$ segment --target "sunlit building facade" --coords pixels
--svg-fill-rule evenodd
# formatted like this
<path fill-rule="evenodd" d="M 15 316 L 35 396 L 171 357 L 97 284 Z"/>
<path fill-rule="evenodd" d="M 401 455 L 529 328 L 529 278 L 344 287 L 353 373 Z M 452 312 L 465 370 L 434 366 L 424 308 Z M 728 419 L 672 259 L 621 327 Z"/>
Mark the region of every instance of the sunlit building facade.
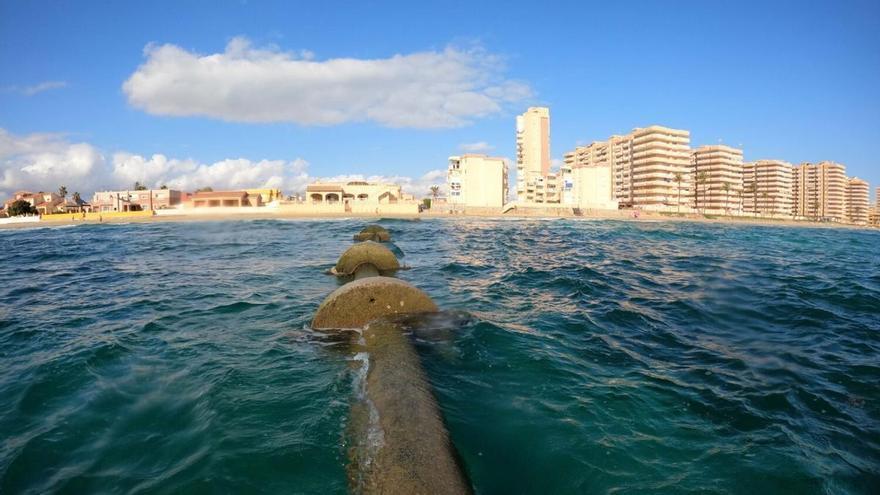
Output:
<path fill-rule="evenodd" d="M 610 165 L 612 172 L 612 182 L 613 198 L 623 206 L 656 208 L 689 207 L 693 206 L 693 171 L 691 156 L 689 131 L 654 125 L 635 129 L 629 134 L 612 136 L 606 141 L 595 142 L 587 146 L 579 147 L 565 155 L 565 162 L 567 167 Z"/>
<path fill-rule="evenodd" d="M 781 215 L 788 216 L 792 215 L 793 199 L 793 181 L 794 169 L 790 163 L 780 160 L 760 160 L 753 162 L 748 162 L 743 164 L 743 181 L 742 192 L 743 212 L 766 215 Z"/>
<path fill-rule="evenodd" d="M 632 137 L 631 195 L 633 206 L 663 207 L 692 206 L 693 193 L 689 139 L 689 131 L 669 128 L 657 125 L 633 130 Z"/>
<path fill-rule="evenodd" d="M 846 190 L 846 221 L 853 224 L 866 225 L 868 222 L 870 202 L 869 201 L 869 184 L 865 181 L 856 177 L 848 178 Z"/>
<path fill-rule="evenodd" d="M 597 141 L 585 146 L 580 146 L 564 155 L 564 169 L 569 171 L 579 167 L 610 166 L 612 173 L 612 198 L 628 206 L 632 205 L 631 173 L 632 167 L 632 136 L 613 135 L 606 141 Z M 570 190 L 572 184 L 568 182 L 564 186 Z"/>
<path fill-rule="evenodd" d="M 692 152 L 694 203 L 696 209 L 704 211 L 708 210 L 730 212 L 742 211 L 743 164 L 743 155 L 742 150 L 724 145 L 712 145 L 698 147 Z"/>
<path fill-rule="evenodd" d="M 503 158 L 491 157 L 480 154 L 465 154 L 467 155 L 449 157 L 447 176 L 447 187 L 448 191 L 447 202 L 451 205 L 458 205 L 466 207 L 477 207 L 500 208 L 507 202 L 508 182 L 508 169 L 507 162 Z"/>
<path fill-rule="evenodd" d="M 817 164 L 805 163 L 799 165 L 794 168 L 793 195 L 793 215 L 813 220 L 832 221 L 846 221 L 846 201 L 847 179 L 844 165 L 826 160 Z"/>
<path fill-rule="evenodd" d="M 544 203 L 558 201 L 558 184 L 555 177 L 551 180 L 547 180 L 550 173 L 550 121 L 549 108 L 543 107 L 530 107 L 526 112 L 516 117 L 517 175 L 516 193 L 519 201 L 529 203 Z"/>

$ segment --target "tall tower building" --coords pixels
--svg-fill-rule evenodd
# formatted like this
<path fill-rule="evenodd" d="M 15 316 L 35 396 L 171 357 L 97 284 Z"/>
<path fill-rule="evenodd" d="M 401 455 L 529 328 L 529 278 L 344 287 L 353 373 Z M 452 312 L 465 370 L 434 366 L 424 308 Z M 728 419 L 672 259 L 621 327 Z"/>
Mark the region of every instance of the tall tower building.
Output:
<path fill-rule="evenodd" d="M 844 165 L 826 160 L 817 164 L 804 163 L 795 167 L 793 190 L 794 201 L 793 210 L 793 215 L 815 220 L 846 221 L 846 201 L 847 179 Z"/>
<path fill-rule="evenodd" d="M 516 117 L 517 169 L 517 195 L 519 201 L 542 203 L 547 202 L 549 182 L 554 182 L 553 187 L 556 188 L 555 180 L 549 181 L 550 171 L 550 123 L 549 108 L 543 107 L 530 107 L 526 112 Z"/>
<path fill-rule="evenodd" d="M 868 224 L 869 204 L 869 186 L 867 182 L 856 177 L 848 178 L 846 192 L 846 222 L 863 225 Z"/>
<path fill-rule="evenodd" d="M 751 213 L 771 215 L 781 215 L 790 216 L 792 212 L 793 202 L 792 198 L 794 169 L 790 163 L 779 160 L 759 160 L 755 162 L 745 163 L 743 169 L 743 186 L 742 190 L 743 210 Z"/>
<path fill-rule="evenodd" d="M 730 212 L 742 210 L 743 164 L 743 155 L 742 150 L 724 145 L 714 145 L 710 146 L 702 146 L 693 151 L 692 158 L 693 163 L 695 207 L 700 210 L 710 210 Z"/>

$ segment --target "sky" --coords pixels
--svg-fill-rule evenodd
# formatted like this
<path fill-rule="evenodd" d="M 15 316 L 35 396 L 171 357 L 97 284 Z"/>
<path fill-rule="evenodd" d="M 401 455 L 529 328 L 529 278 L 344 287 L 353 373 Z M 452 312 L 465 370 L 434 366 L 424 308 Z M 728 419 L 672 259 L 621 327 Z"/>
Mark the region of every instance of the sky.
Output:
<path fill-rule="evenodd" d="M 316 178 L 374 178 L 397 180 L 416 195 L 444 181 L 447 157 L 469 151 L 511 158 L 515 156 L 515 116 L 530 106 L 549 106 L 551 114 L 551 155 L 557 160 L 574 147 L 655 123 L 690 130 L 692 146 L 721 143 L 744 148 L 745 160 L 781 159 L 793 162 L 831 160 L 846 164 L 848 175 L 868 179 L 873 193 L 880 181 L 880 1 L 724 2 L 720 1 L 540 2 L 370 2 L 154 1 L 148 2 L 0 0 L 0 196 L 21 189 L 54 190 L 62 184 L 86 197 L 98 189 L 129 187 L 134 181 L 183 189 L 270 186 L 294 193 Z"/>

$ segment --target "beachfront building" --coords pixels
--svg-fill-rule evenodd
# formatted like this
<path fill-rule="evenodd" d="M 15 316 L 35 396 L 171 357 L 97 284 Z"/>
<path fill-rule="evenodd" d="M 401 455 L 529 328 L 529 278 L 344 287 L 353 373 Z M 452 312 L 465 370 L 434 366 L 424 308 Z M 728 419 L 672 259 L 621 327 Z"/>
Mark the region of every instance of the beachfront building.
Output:
<path fill-rule="evenodd" d="M 868 215 L 868 225 L 875 227 L 880 227 L 880 200 L 878 200 L 878 196 L 875 196 L 875 202 L 869 210 Z M 880 194 L 880 188 L 878 188 L 877 193 Z"/>
<path fill-rule="evenodd" d="M 143 190 L 108 191 L 95 192 L 91 203 L 93 211 L 106 212 L 145 211 L 177 207 L 182 203 L 182 193 L 176 190 L 164 189 L 147 189 Z"/>
<path fill-rule="evenodd" d="M 280 189 L 265 188 L 261 189 L 245 189 L 244 191 L 251 197 L 256 196 L 260 196 L 260 200 L 262 204 L 266 204 L 275 201 L 279 201 L 283 199 L 282 193 Z"/>
<path fill-rule="evenodd" d="M 694 202 L 695 208 L 701 211 L 712 211 L 729 213 L 742 211 L 743 163 L 743 152 L 739 149 L 724 145 L 713 145 L 697 147 L 692 153 Z"/>
<path fill-rule="evenodd" d="M 792 198 L 794 169 L 790 163 L 780 160 L 760 160 L 753 162 L 748 162 L 743 164 L 743 179 L 742 194 L 743 210 L 748 213 L 767 215 L 779 215 L 790 216 L 792 212 L 793 202 Z"/>
<path fill-rule="evenodd" d="M 627 206 L 632 206 L 631 172 L 632 166 L 632 141 L 631 136 L 612 135 L 607 141 L 597 141 L 585 146 L 580 146 L 564 155 L 564 164 L 562 169 L 564 173 L 568 173 L 572 170 L 579 167 L 586 167 L 609 166 L 612 170 L 612 195 L 614 199 Z M 567 182 L 564 187 L 570 188 Z"/>
<path fill-rule="evenodd" d="M 261 194 L 256 194 L 252 195 L 242 189 L 235 191 L 199 191 L 192 194 L 187 203 L 187 208 L 215 208 L 224 207 L 229 208 L 252 207 L 262 206 Z"/>
<path fill-rule="evenodd" d="M 526 112 L 516 117 L 517 175 L 517 182 L 516 189 L 518 201 L 526 203 L 539 203 L 558 202 L 558 181 L 556 176 L 550 178 L 550 125 L 549 108 L 543 107 L 529 107 Z"/>
<path fill-rule="evenodd" d="M 792 187 L 793 203 L 792 214 L 797 217 L 802 217 L 817 221 L 846 221 L 846 199 L 847 179 L 844 165 L 826 160 L 817 164 L 803 163 L 795 167 Z"/>
<path fill-rule="evenodd" d="M 613 196 L 622 206 L 652 209 L 671 209 L 690 208 L 693 203 L 693 171 L 689 141 L 689 131 L 653 125 L 645 128 L 637 128 L 625 136 L 616 135 L 605 141 L 595 142 L 588 146 L 579 147 L 565 155 L 567 166 L 573 169 L 579 166 L 611 165 Z"/>
<path fill-rule="evenodd" d="M 400 185 L 385 183 L 373 183 L 361 181 L 351 181 L 349 182 L 316 182 L 308 185 L 306 189 L 306 200 L 311 203 L 345 203 L 381 204 L 394 203 L 403 200 L 410 200 L 409 196 L 403 194 Z"/>
<path fill-rule="evenodd" d="M 465 155 L 449 157 L 447 174 L 448 204 L 452 206 L 500 208 L 507 202 L 508 180 L 508 168 L 506 160 L 502 158 L 492 157 L 482 154 L 465 154 Z"/>
<path fill-rule="evenodd" d="M 576 167 L 571 169 L 563 168 L 566 187 L 570 184 L 570 189 L 565 192 L 564 203 L 575 208 L 586 209 L 617 210 L 619 205 L 618 201 L 614 199 L 613 180 L 613 170 L 611 166 L 607 165 L 584 166 Z"/>
<path fill-rule="evenodd" d="M 632 134 L 631 193 L 633 206 L 660 209 L 692 207 L 692 184 L 689 141 L 689 131 L 674 129 L 656 125 L 634 130 Z"/>
<path fill-rule="evenodd" d="M 853 224 L 864 225 L 868 224 L 869 202 L 869 186 L 867 182 L 856 177 L 852 177 L 847 180 L 846 193 L 846 221 Z"/>
<path fill-rule="evenodd" d="M 13 198 L 4 202 L 4 210 L 6 210 L 10 205 L 16 201 L 22 200 L 27 202 L 41 214 L 49 214 L 57 212 L 64 201 L 64 197 L 56 193 L 20 191 L 14 193 Z"/>

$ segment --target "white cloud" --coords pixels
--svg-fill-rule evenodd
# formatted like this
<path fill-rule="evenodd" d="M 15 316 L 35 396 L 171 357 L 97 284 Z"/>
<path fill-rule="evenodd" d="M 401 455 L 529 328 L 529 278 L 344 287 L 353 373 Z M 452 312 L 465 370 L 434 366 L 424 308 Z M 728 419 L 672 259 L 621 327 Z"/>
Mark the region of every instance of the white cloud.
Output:
<path fill-rule="evenodd" d="M 45 81 L 34 85 L 21 87 L 22 86 L 9 86 L 0 90 L 17 93 L 26 96 L 33 96 L 40 93 L 54 89 L 58 89 L 66 87 L 68 85 L 66 81 Z"/>
<path fill-rule="evenodd" d="M 113 158 L 112 174 L 118 183 L 125 185 L 138 181 L 152 187 L 166 185 L 171 188 L 191 191 L 201 187 L 209 186 L 218 189 L 235 189 L 268 187 L 279 188 L 285 191 L 300 191 L 309 181 L 307 170 L 308 164 L 305 160 L 298 158 L 292 161 L 278 160 L 269 160 L 253 161 L 243 158 L 227 159 L 210 164 L 199 163 L 193 160 L 170 159 L 158 153 L 149 158 L 125 153 L 116 153 Z"/>
<path fill-rule="evenodd" d="M 403 186 L 404 191 L 420 196 L 428 194 L 431 185 L 443 185 L 445 181 L 445 170 L 434 170 L 416 178 L 401 176 L 373 176 L 353 175 L 318 179 L 308 174 L 309 163 L 301 158 L 290 160 L 263 160 L 255 161 L 243 158 L 224 159 L 213 163 L 202 163 L 192 159 L 175 159 L 158 153 L 148 157 L 126 152 L 105 153 L 89 143 L 70 143 L 63 135 L 47 134 L 14 135 L 0 128 L 0 200 L 8 198 L 17 190 L 54 191 L 64 184 L 70 193 L 79 192 L 88 199 L 95 190 L 131 188 L 136 181 L 154 189 L 166 185 L 171 188 L 189 191 L 208 186 L 218 189 L 234 189 L 272 187 L 281 189 L 288 194 L 300 193 L 313 180 L 360 180 L 394 182 Z"/>
<path fill-rule="evenodd" d="M 472 143 L 465 143 L 460 145 L 459 147 L 462 151 L 472 153 L 487 153 L 493 150 L 495 147 L 484 141 Z"/>
<path fill-rule="evenodd" d="M 324 177 L 316 178 L 315 181 L 330 182 L 342 182 L 359 181 L 392 183 L 401 185 L 404 192 L 414 194 L 417 198 L 430 195 L 430 187 L 435 185 L 440 186 L 442 191 L 445 187 L 446 181 L 446 170 L 436 169 L 428 172 L 417 178 L 402 176 L 391 176 L 373 175 L 367 176 L 360 174 L 340 175 L 329 177 Z"/>
<path fill-rule="evenodd" d="M 477 47 L 464 49 L 449 47 L 441 51 L 428 51 L 377 59 L 340 58 L 316 61 L 312 52 L 304 50 L 297 53 L 283 52 L 273 47 L 260 49 L 252 47 L 248 39 L 239 37 L 230 41 L 223 53 L 200 55 L 172 44 L 148 45 L 145 49 L 145 61 L 122 86 L 130 104 L 151 114 L 177 116 L 201 116 L 246 123 L 290 122 L 302 125 L 325 125 L 369 121 L 392 127 L 439 128 L 466 125 L 474 119 L 497 113 L 507 104 L 529 97 L 532 91 L 526 84 L 506 79 L 500 58 Z"/>
<path fill-rule="evenodd" d="M 95 188 L 95 178 L 104 170 L 105 160 L 99 150 L 87 143 L 70 143 L 58 134 L 33 134 L 26 136 L 16 136 L 0 128 L 0 192 L 4 193 L 4 198 L 21 189 L 55 191 L 61 184 L 75 184 L 85 189 Z"/>

